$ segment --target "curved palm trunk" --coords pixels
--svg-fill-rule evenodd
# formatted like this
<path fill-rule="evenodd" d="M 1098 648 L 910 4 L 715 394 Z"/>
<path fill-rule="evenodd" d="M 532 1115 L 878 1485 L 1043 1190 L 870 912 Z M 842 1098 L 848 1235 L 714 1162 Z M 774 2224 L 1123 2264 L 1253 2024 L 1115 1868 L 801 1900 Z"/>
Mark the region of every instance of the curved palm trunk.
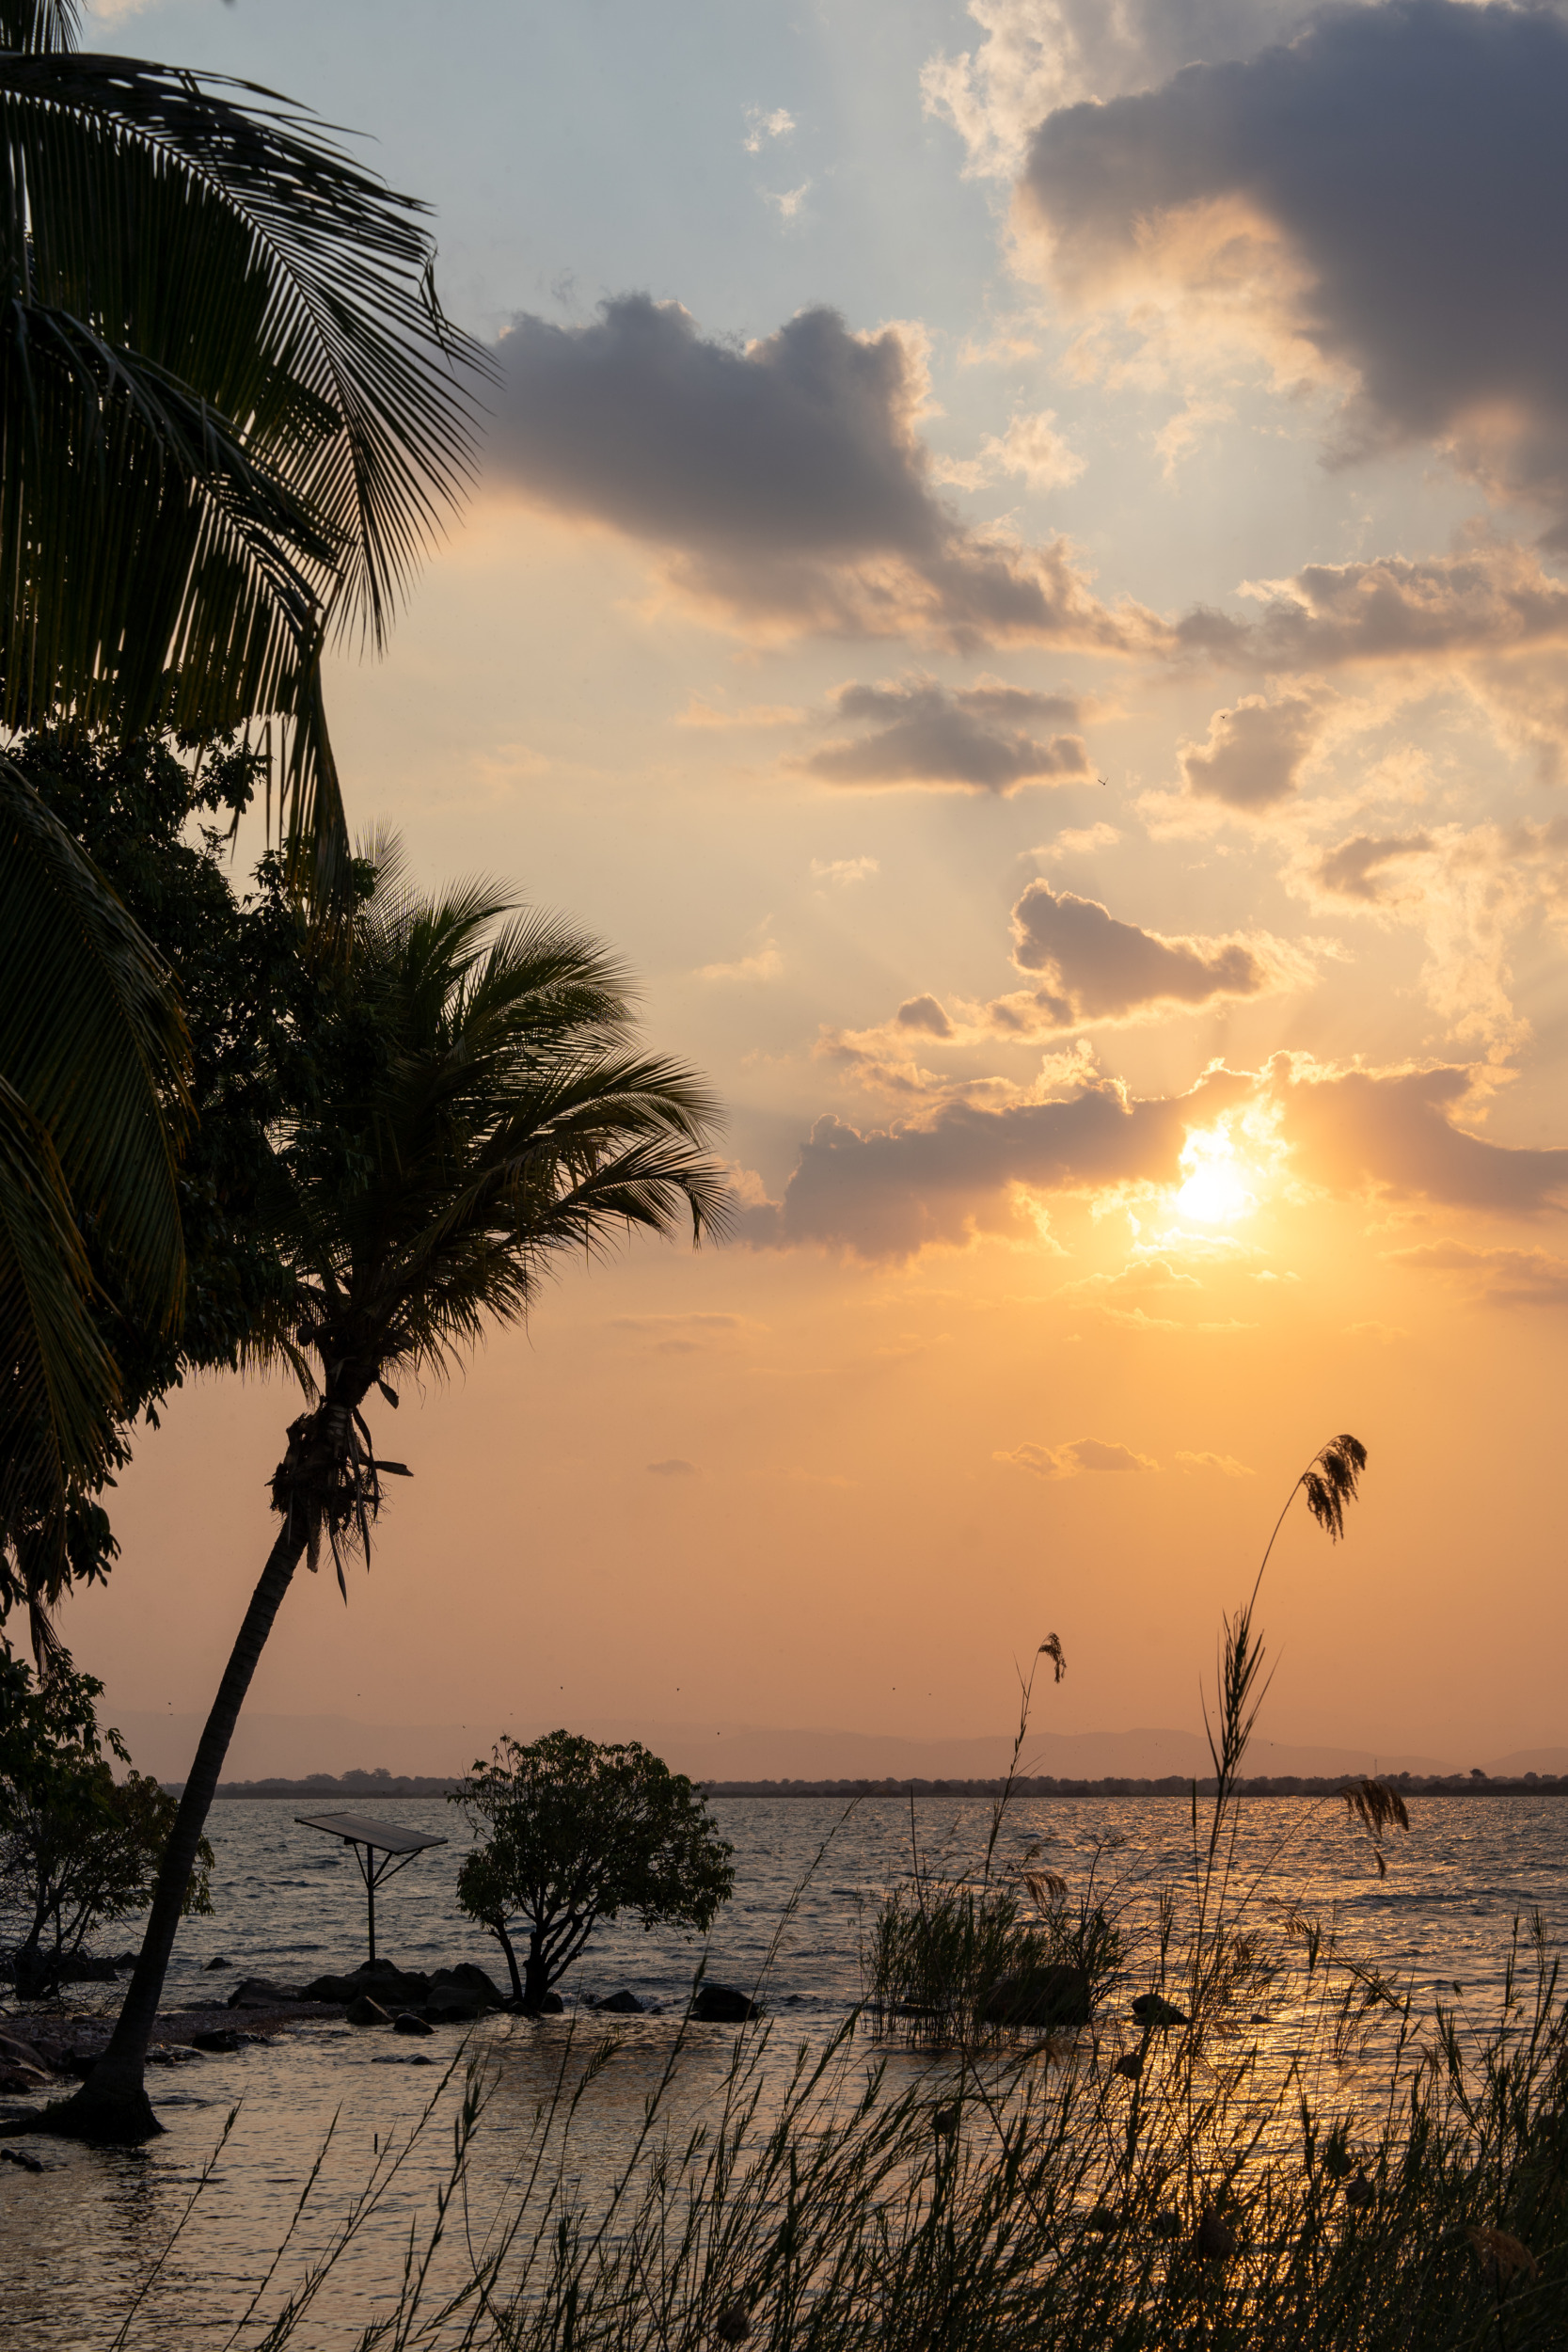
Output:
<path fill-rule="evenodd" d="M 115 2142 L 141 2141 L 161 2132 L 143 2085 L 144 2063 L 197 1851 L 236 1724 L 261 1655 L 306 1545 L 306 1534 L 296 1515 L 285 1520 L 251 1599 L 197 1751 L 162 1863 L 141 1950 L 108 2049 L 76 2094 L 45 2111 L 38 2127 L 71 2137 Z"/>

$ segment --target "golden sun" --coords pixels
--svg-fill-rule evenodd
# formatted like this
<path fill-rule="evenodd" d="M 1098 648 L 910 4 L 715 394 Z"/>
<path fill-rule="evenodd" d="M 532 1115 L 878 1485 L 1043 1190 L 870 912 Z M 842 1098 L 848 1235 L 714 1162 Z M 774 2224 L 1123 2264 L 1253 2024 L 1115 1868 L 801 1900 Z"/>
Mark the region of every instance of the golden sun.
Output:
<path fill-rule="evenodd" d="M 1230 1225 L 1252 1214 L 1259 1205 L 1258 1186 L 1262 1173 L 1243 1160 L 1229 1128 L 1223 1124 L 1213 1129 L 1191 1131 L 1180 1157 L 1186 1178 L 1176 1194 L 1176 1207 L 1184 1215 L 1209 1225 Z"/>

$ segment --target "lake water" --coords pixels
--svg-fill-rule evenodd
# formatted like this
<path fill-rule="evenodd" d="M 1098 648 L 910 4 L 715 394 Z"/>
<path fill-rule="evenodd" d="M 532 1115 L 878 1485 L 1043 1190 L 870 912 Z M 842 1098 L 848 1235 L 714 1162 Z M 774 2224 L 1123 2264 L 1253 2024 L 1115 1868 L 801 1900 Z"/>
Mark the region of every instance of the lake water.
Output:
<path fill-rule="evenodd" d="M 455 2028 L 413 2043 L 325 2021 L 267 2046 L 151 2072 L 149 2082 L 167 2134 L 141 2152 L 103 2152 L 33 2140 L 51 2169 L 42 2178 L 0 2165 L 0 2345 L 8 2352 L 107 2352 L 237 2102 L 240 2111 L 217 2169 L 125 2338 L 131 2347 L 221 2345 L 260 2280 L 335 2117 L 333 2144 L 280 2283 L 342 2218 L 378 2157 L 437 2092 L 443 2116 L 391 2185 L 305 2338 L 311 2347 L 347 2345 L 386 2304 L 410 2224 L 428 2215 L 451 2149 L 441 2067 L 460 2047 Z M 1554 1945 L 1568 1936 L 1568 1800 L 1483 1797 L 1415 1801 L 1411 1836 L 1393 1842 L 1386 1880 L 1339 1808 L 1273 1798 L 1244 1804 L 1237 1876 L 1334 1921 L 1346 1947 L 1410 1983 L 1422 2001 L 1440 1992 L 1481 2016 L 1496 2011 L 1513 1919 L 1539 1910 Z M 860 1994 L 859 1947 L 863 1907 L 911 1868 L 909 1804 L 873 1797 L 851 1809 L 827 1800 L 716 1800 L 713 1811 L 735 1849 L 737 1888 L 707 1947 L 708 1978 L 748 1988 L 763 1979 L 772 2021 L 768 2064 L 835 2029 Z M 242 1972 L 297 1983 L 365 1957 L 365 1893 L 351 1856 L 293 1821 L 293 1804 L 228 1801 L 214 1808 L 214 1915 L 183 1924 L 165 2006 L 219 1997 Z M 571 2160 L 590 2195 L 613 2175 L 669 2055 L 700 1947 L 678 1935 L 616 1925 L 602 1931 L 563 1989 L 569 2003 L 629 1987 L 651 2013 L 616 2022 L 620 2046 L 584 2108 Z M 1149 1931 L 1161 1888 L 1191 1885 L 1190 1817 L 1181 1799 L 1022 1802 L 1009 1815 L 1000 1851 L 1010 1858 L 1037 1840 L 1075 1898 L 1090 1884 L 1122 1914 L 1134 1949 Z M 409 1967 L 474 1960 L 503 1979 L 499 1950 L 456 1910 L 452 1887 L 467 1841 L 460 1816 L 439 1800 L 389 1804 L 388 1816 L 452 1840 L 414 1861 L 378 1897 L 377 1949 Z M 552 2082 L 567 2035 L 586 2028 L 571 2016 L 541 2025 L 499 2017 L 470 2038 L 497 2079 L 476 2155 L 476 2196 L 501 2209 L 528 2117 Z M 927 1798 L 913 1824 L 925 1856 L 963 1864 L 984 1847 L 988 1805 Z M 683 2066 L 681 2101 L 694 2110 L 721 2085 L 736 2042 L 734 2028 L 693 2027 Z M 231 1975 L 203 1971 L 217 1953 L 232 1963 Z M 112 2009 L 113 1987 L 83 1989 Z M 134 1945 L 135 1922 L 112 1939 Z"/>

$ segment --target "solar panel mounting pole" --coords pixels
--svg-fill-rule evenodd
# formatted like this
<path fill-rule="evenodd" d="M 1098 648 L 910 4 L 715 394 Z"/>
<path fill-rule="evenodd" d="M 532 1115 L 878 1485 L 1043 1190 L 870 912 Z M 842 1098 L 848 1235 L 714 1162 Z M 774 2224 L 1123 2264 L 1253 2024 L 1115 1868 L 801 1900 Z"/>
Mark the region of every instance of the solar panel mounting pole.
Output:
<path fill-rule="evenodd" d="M 446 1844 L 449 1840 L 356 1815 L 339 1814 L 294 1818 L 298 1823 L 336 1836 L 352 1848 L 367 1890 L 369 1962 L 375 1963 L 375 1886 L 403 1867 L 430 1847 Z"/>

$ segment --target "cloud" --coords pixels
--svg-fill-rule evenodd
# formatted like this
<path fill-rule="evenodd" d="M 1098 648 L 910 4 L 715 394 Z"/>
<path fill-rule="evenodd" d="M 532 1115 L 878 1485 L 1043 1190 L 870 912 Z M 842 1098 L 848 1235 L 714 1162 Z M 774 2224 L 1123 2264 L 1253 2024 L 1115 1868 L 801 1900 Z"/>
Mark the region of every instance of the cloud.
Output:
<path fill-rule="evenodd" d="M 733 1313 L 712 1312 L 685 1313 L 615 1317 L 609 1320 L 604 1327 L 646 1341 L 659 1353 L 685 1354 L 700 1352 L 723 1345 L 749 1332 L 765 1330 L 767 1327 Z"/>
<path fill-rule="evenodd" d="M 1231 1456 L 1212 1452 L 1178 1451 L 1174 1456 L 1174 1462 L 1184 1470 L 1211 1471 L 1231 1479 L 1248 1478 L 1256 1474 L 1253 1470 Z"/>
<path fill-rule="evenodd" d="M 1177 278 L 1192 305 L 1222 304 L 1228 321 L 1292 367 L 1299 357 L 1346 390 L 1335 437 L 1340 457 L 1433 442 L 1495 494 L 1529 497 L 1568 512 L 1568 314 L 1541 290 L 1559 281 L 1568 192 L 1568 24 L 1544 8 L 1467 5 L 1465 0 L 1391 0 L 1388 6 L 1327 10 L 1284 45 L 1229 62 L 1188 65 L 1161 87 L 1100 104 L 1060 105 L 1035 132 L 1018 188 L 1018 223 L 1060 288 L 1080 300 L 1138 299 L 1144 289 Z"/>
<path fill-rule="evenodd" d="M 788 137 L 798 126 L 795 119 L 784 107 L 768 111 L 756 105 L 749 104 L 743 110 L 748 131 L 743 141 L 744 151 L 754 154 L 761 151 L 767 140 Z"/>
<path fill-rule="evenodd" d="M 810 870 L 815 881 L 835 886 L 847 886 L 863 881 L 879 872 L 879 860 L 871 856 L 862 856 L 857 858 L 826 862 L 813 859 Z"/>
<path fill-rule="evenodd" d="M 1542 1250 L 1474 1248 L 1452 1240 L 1387 1252 L 1389 1263 L 1462 1278 L 1488 1303 L 1503 1306 L 1568 1307 L 1568 1260 Z"/>
<path fill-rule="evenodd" d="M 1372 1190 L 1398 1199 L 1415 1198 L 1513 1216 L 1531 1216 L 1568 1206 L 1568 1149 L 1496 1144 L 1453 1123 L 1485 1074 L 1466 1066 L 1442 1065 L 1423 1069 L 1324 1071 L 1300 1057 L 1280 1055 L 1270 1067 L 1269 1089 L 1283 1113 L 1283 1132 L 1299 1174 L 1332 1190 L 1352 1193 Z"/>
<path fill-rule="evenodd" d="M 1216 1064 L 1182 1095 L 1139 1098 L 1103 1078 L 1087 1078 L 1068 1099 L 999 1103 L 943 1099 L 906 1122 L 863 1131 L 829 1114 L 814 1125 L 779 1200 L 752 1198 L 736 1211 L 736 1241 L 765 1249 L 820 1244 L 869 1260 L 904 1260 L 931 1246 L 962 1247 L 984 1232 L 1022 1239 L 1038 1234 L 1038 1196 L 1077 1193 L 1103 1201 L 1141 1190 L 1176 1191 L 1184 1180 L 1181 1152 L 1190 1132 L 1212 1130 L 1226 1112 L 1252 1105 L 1276 1120 L 1290 1172 L 1299 1182 L 1348 1197 L 1416 1200 L 1521 1217 L 1568 1209 L 1568 1148 L 1497 1144 L 1457 1124 L 1490 1074 L 1468 1065 L 1348 1071 L 1282 1053 L 1261 1073 L 1232 1072 Z"/>
<path fill-rule="evenodd" d="M 681 1457 L 671 1457 L 659 1461 L 648 1463 L 644 1467 L 647 1473 L 665 1478 L 683 1478 L 698 1475 L 695 1464 Z"/>
<path fill-rule="evenodd" d="M 1288 693 L 1272 702 L 1262 694 L 1244 697 L 1230 709 L 1214 713 L 1203 745 L 1181 744 L 1180 764 L 1185 787 L 1193 794 L 1247 811 L 1269 807 L 1287 798 L 1295 787 L 1301 769 L 1316 742 L 1323 720 L 1316 698 L 1304 693 Z"/>
<path fill-rule="evenodd" d="M 769 938 L 750 955 L 730 962 L 717 962 L 697 968 L 694 977 L 707 982 L 767 981 L 777 977 L 784 969 L 783 958 L 775 942 Z"/>
<path fill-rule="evenodd" d="M 1084 473 L 1086 462 L 1055 429 L 1055 412 L 1049 410 L 1031 414 L 1015 412 L 1004 436 L 987 436 L 976 459 L 965 461 L 943 457 L 933 465 L 933 480 L 973 490 L 1006 474 L 1022 475 L 1036 493 L 1072 484 Z"/>
<path fill-rule="evenodd" d="M 703 337 L 685 310 L 635 293 L 602 303 L 594 322 L 568 327 L 521 313 L 499 341 L 501 377 L 487 453 L 492 480 L 547 510 L 596 521 L 660 550 L 670 586 L 750 634 L 916 635 L 963 651 L 990 642 L 1046 644 L 1117 651 L 1164 641 L 1161 625 L 1134 607 L 1113 614 L 1095 600 L 1061 542 L 1029 548 L 999 530 L 972 528 L 934 493 L 930 455 L 917 429 L 928 392 L 920 330 L 905 326 L 856 336 L 832 310 L 807 309 L 747 349 Z"/>
<path fill-rule="evenodd" d="M 1301 0 L 1119 0 L 1111 8 L 1102 0 L 970 0 L 968 14 L 985 35 L 976 50 L 933 56 L 921 71 L 925 113 L 951 123 L 967 147 L 966 176 L 1012 177 L 1022 163 L 1030 135 L 1045 115 L 1078 100 L 1103 99 L 1148 87 L 1198 56 L 1212 60 L 1246 55 L 1296 25 L 1304 12 Z"/>
<path fill-rule="evenodd" d="M 759 704 L 743 706 L 734 710 L 725 710 L 715 707 L 694 692 L 687 709 L 677 715 L 675 722 L 679 725 L 707 730 L 767 729 L 799 724 L 807 717 L 806 711 L 796 707 Z"/>
<path fill-rule="evenodd" d="M 1311 897 L 1387 923 L 1403 923 L 1421 931 L 1428 950 L 1420 979 L 1424 992 L 1457 1039 L 1475 1038 L 1494 1047 L 1515 1049 L 1528 1035 L 1528 1025 L 1513 1011 L 1511 958 L 1522 933 L 1534 917 L 1561 930 L 1568 917 L 1568 820 L 1559 818 L 1541 823 L 1448 825 L 1397 834 L 1356 834 L 1322 851 L 1300 876 Z"/>
<path fill-rule="evenodd" d="M 787 222 L 797 218 L 813 183 L 809 178 L 792 190 L 784 191 L 762 190 L 764 199 L 777 209 L 782 219 Z"/>
<path fill-rule="evenodd" d="M 1410 834 L 1376 836 L 1362 834 L 1352 836 L 1323 853 L 1313 870 L 1313 881 L 1329 896 L 1370 904 L 1382 904 L 1390 891 L 1390 876 L 1406 861 L 1431 852 L 1436 847 L 1431 834 L 1419 833 Z"/>
<path fill-rule="evenodd" d="M 1177 637 L 1195 649 L 1279 671 L 1329 669 L 1350 663 L 1428 663 L 1459 656 L 1510 652 L 1568 644 L 1568 588 L 1544 569 L 1538 553 L 1521 547 L 1489 541 L 1450 556 L 1416 559 L 1386 557 L 1337 565 L 1308 565 L 1287 581 L 1248 586 L 1247 592 L 1262 605 L 1261 618 L 1252 625 L 1199 610 L 1178 624 Z"/>
<path fill-rule="evenodd" d="M 780 1200 L 741 1207 L 736 1217 L 736 1241 L 753 1248 L 785 1248 L 813 1243 L 842 1248 L 867 1260 L 899 1260 L 931 1245 L 964 1246 L 978 1231 L 1021 1235 L 1036 1230 L 1026 1199 L 1033 1191 L 1109 1194 L 1122 1187 L 1180 1183 L 1180 1154 L 1189 1126 L 1209 1124 L 1222 1110 L 1249 1097 L 1258 1082 L 1247 1075 L 1213 1071 L 1186 1095 L 1137 1101 L 1105 1081 L 1086 1086 L 1067 1101 L 988 1107 L 964 1101 L 948 1103 L 922 1121 L 863 1132 L 830 1114 L 816 1120 Z"/>
<path fill-rule="evenodd" d="M 1070 726 L 1079 715 L 1079 704 L 1069 698 L 1013 687 L 987 677 L 971 688 L 954 690 L 917 673 L 897 682 L 846 684 L 833 696 L 839 719 L 865 724 L 866 732 L 831 742 L 800 763 L 805 771 L 835 784 L 853 786 L 921 786 L 1009 794 L 1024 784 L 1081 780 L 1090 771 L 1081 736 L 1059 732 L 1043 739 L 1025 731 L 1030 727 Z"/>
<path fill-rule="evenodd" d="M 992 1460 L 1016 1466 L 1048 1480 L 1069 1479 L 1085 1473 L 1159 1470 L 1159 1463 L 1119 1443 L 1086 1438 L 1047 1448 L 1027 1442 L 1009 1452 L 995 1452 Z"/>
<path fill-rule="evenodd" d="M 1124 1018 L 1156 1009 L 1207 1005 L 1218 999 L 1253 997 L 1299 980 L 1306 974 L 1302 961 L 1277 941 L 1165 937 L 1115 918 L 1103 905 L 1036 880 L 1013 908 L 1014 961 L 1021 970 L 1041 976 L 1045 985 L 1034 1001 L 1056 1027 L 1071 1026 L 1097 1017 Z"/>

